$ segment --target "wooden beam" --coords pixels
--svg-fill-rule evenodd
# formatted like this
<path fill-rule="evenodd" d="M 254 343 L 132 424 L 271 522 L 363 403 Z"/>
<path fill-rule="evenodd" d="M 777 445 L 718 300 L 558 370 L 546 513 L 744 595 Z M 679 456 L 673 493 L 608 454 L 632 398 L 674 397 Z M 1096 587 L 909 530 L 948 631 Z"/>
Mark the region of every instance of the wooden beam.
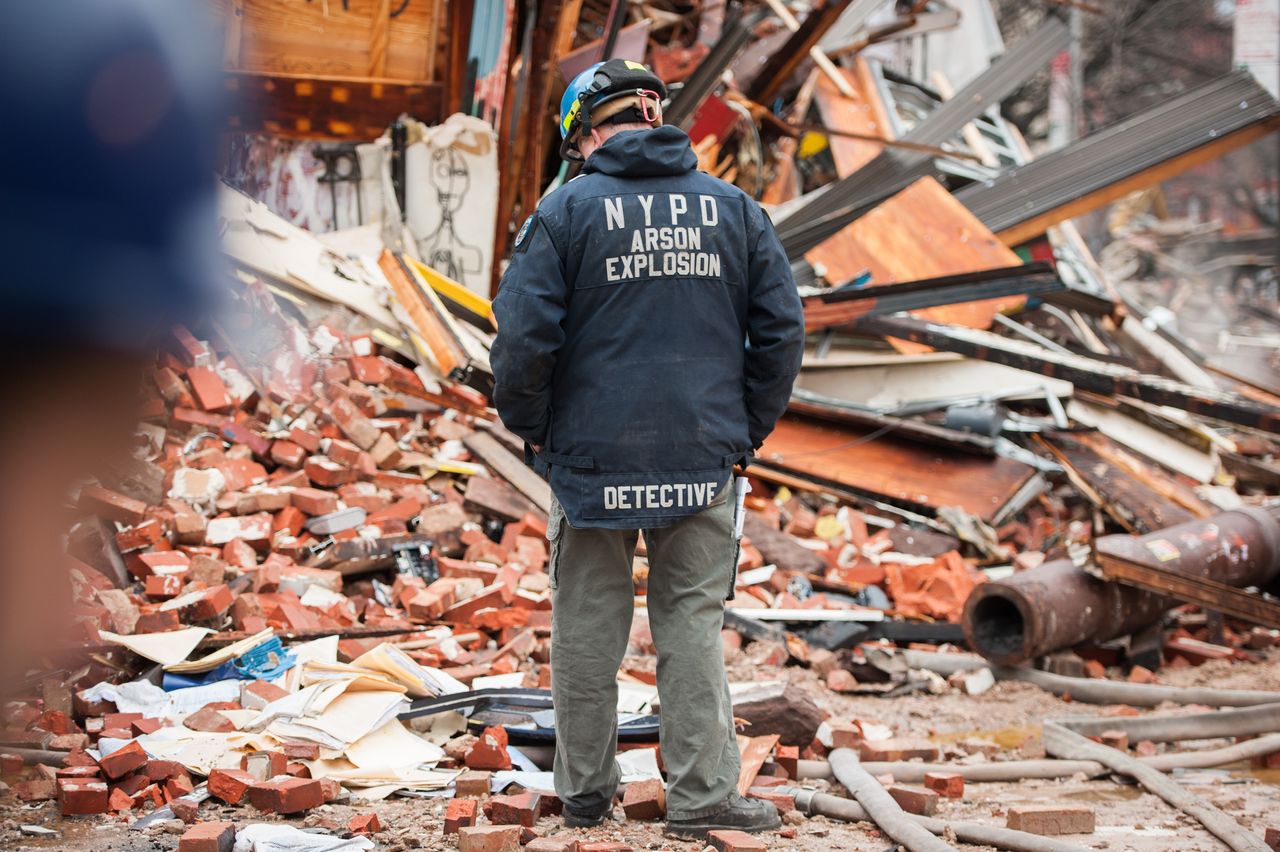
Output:
<path fill-rule="evenodd" d="M 1265 599 L 1259 594 L 1249 592 L 1206 578 L 1201 578 L 1170 571 L 1162 567 L 1137 561 L 1115 554 L 1097 551 L 1094 557 L 1105 578 L 1127 585 L 1176 598 L 1181 601 L 1198 604 L 1205 610 L 1217 612 L 1269 628 L 1280 628 L 1280 605 Z"/>
<path fill-rule="evenodd" d="M 1036 238 L 1052 225 L 1082 215 L 1134 192 L 1171 178 L 1199 165 L 1215 160 L 1229 152 L 1263 138 L 1280 129 L 1280 115 L 1196 148 L 1122 180 L 1079 197 L 1067 203 L 997 233 L 997 237 L 1007 246 L 1017 246 Z"/>
<path fill-rule="evenodd" d="M 836 21 L 849 4 L 850 0 L 828 0 L 823 5 L 811 11 L 805 21 L 797 27 L 791 27 L 792 35 L 782 47 L 770 57 L 751 84 L 746 95 L 755 102 L 766 102 L 772 99 L 805 59 L 811 59 L 819 41 Z M 837 69 L 836 73 L 840 78 L 837 86 L 843 85 L 842 91 L 849 97 L 851 88 Z M 825 74 L 828 68 L 821 66 Z"/>
<path fill-rule="evenodd" d="M 390 0 L 375 0 L 369 46 L 369 55 L 368 76 L 376 78 L 386 76 L 387 59 L 387 49 L 389 44 L 390 28 Z"/>
<path fill-rule="evenodd" d="M 442 89 L 439 84 L 370 78 L 313 76 L 226 70 L 224 76 L 225 87 L 235 98 L 238 109 L 227 118 L 229 127 L 240 132 L 267 132 L 277 136 L 345 140 L 370 140 L 376 138 L 403 112 L 431 125 L 442 120 Z"/>
<path fill-rule="evenodd" d="M 229 69 L 237 69 L 240 65 L 240 58 L 244 16 L 245 12 L 244 5 L 246 0 L 231 0 L 228 10 L 228 18 L 224 35 L 223 66 Z"/>

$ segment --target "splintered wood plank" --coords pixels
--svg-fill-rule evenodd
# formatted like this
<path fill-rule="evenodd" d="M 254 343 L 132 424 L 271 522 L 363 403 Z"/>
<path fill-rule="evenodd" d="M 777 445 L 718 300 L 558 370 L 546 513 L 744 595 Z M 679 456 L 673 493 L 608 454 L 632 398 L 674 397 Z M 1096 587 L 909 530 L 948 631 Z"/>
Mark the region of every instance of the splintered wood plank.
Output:
<path fill-rule="evenodd" d="M 755 737 L 738 736 L 737 740 L 740 753 L 740 761 L 741 767 L 738 782 L 738 790 L 740 795 L 746 795 L 747 791 L 753 784 L 763 764 L 777 744 L 780 738 L 777 734 Z"/>
<path fill-rule="evenodd" d="M 783 417 L 755 457 L 760 463 L 820 484 L 829 483 L 931 513 L 944 506 L 958 506 L 988 523 L 1035 473 L 1029 466 L 1007 458 L 976 456 L 899 440 L 888 434 L 868 440 L 872 430 L 830 425 L 787 414 Z"/>
<path fill-rule="evenodd" d="M 826 267 L 828 280 L 840 283 L 851 280 L 864 270 L 871 271 L 871 286 L 924 279 L 1019 265 L 1024 261 L 1003 243 L 932 177 L 924 177 L 899 192 L 804 255 L 809 262 Z M 1006 297 L 934 307 L 912 312 L 914 316 L 931 321 L 984 329 L 991 327 L 995 313 L 1017 309 L 1025 303 L 1025 296 Z"/>
<path fill-rule="evenodd" d="M 474 432 L 463 439 L 464 445 L 494 471 L 497 475 L 520 491 L 545 513 L 549 513 L 552 494 L 549 484 L 539 476 L 519 458 L 500 444 L 494 436 L 485 432 Z"/>
<path fill-rule="evenodd" d="M 546 516 L 537 506 L 504 481 L 482 476 L 473 476 L 468 479 L 465 495 L 465 503 L 468 508 L 496 516 L 505 521 L 517 521 L 529 513 Z"/>
<path fill-rule="evenodd" d="M 823 125 L 833 130 L 892 140 L 893 134 L 887 115 L 872 82 L 865 60 L 858 58 L 853 69 L 840 69 L 849 86 L 858 94 L 856 98 L 848 98 L 838 90 L 834 82 L 821 74 L 816 84 L 815 99 Z M 876 157 L 884 148 L 883 144 L 870 140 L 832 135 L 828 137 L 838 177 L 844 177 L 854 173 Z"/>
<path fill-rule="evenodd" d="M 1081 492 L 1129 532 L 1143 534 L 1193 520 L 1200 516 L 1164 495 L 1173 480 L 1148 466 L 1143 481 L 1131 470 L 1121 468 L 1074 436 L 1062 432 L 1036 436 L 1042 446 L 1050 450 L 1067 471 L 1068 476 Z M 1103 435 L 1095 435 L 1089 440 L 1097 447 L 1107 447 L 1107 455 L 1114 457 L 1120 453 L 1119 449 Z"/>

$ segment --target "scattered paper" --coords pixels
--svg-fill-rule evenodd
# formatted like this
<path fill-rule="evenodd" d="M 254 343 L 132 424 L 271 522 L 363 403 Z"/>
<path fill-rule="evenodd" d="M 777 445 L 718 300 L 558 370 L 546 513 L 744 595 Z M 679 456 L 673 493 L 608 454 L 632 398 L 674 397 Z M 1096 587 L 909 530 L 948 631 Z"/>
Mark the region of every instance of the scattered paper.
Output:
<path fill-rule="evenodd" d="M 388 769 L 398 769 L 408 767 L 417 767 L 427 763 L 433 764 L 445 756 L 444 750 L 408 731 L 400 721 L 394 719 L 346 748 L 347 759 L 358 768 L 365 769 L 383 768 Z"/>
<path fill-rule="evenodd" d="M 238 829 L 233 852 L 360 852 L 375 848 L 375 843 L 358 834 L 346 839 L 330 835 L 305 832 L 288 825 L 272 823 L 251 825 Z"/>
<path fill-rule="evenodd" d="M 190 627 L 180 630 L 149 634 L 121 635 L 106 631 L 99 631 L 100 637 L 107 642 L 120 645 L 147 659 L 165 666 L 179 663 L 186 659 L 206 636 L 213 632 L 207 628 L 197 627 Z"/>

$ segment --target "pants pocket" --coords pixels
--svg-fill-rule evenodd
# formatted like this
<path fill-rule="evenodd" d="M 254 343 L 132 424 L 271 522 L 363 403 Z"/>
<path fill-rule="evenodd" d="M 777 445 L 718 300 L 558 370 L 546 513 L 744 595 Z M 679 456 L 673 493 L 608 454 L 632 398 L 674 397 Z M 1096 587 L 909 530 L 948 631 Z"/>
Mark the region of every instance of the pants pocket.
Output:
<path fill-rule="evenodd" d="M 558 589 L 558 573 L 561 545 L 565 523 L 564 511 L 558 501 L 553 499 L 548 519 L 546 538 L 548 542 L 549 555 L 547 569 L 551 589 Z"/>

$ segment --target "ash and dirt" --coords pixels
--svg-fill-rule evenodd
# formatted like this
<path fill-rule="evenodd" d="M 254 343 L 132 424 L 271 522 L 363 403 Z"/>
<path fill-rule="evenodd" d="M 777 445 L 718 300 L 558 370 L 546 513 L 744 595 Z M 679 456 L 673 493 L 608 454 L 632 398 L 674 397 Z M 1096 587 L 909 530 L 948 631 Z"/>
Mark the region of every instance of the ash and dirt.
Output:
<path fill-rule="evenodd" d="M 737 681 L 787 680 L 806 690 L 835 719 L 856 718 L 890 725 L 898 736 L 929 737 L 945 746 L 964 740 L 985 740 L 1001 746 L 995 761 L 1044 757 L 1039 731 L 1042 719 L 1073 715 L 1116 714 L 1121 708 L 1081 704 L 1062 700 L 1026 683 L 1000 683 L 979 697 L 953 691 L 940 695 L 913 694 L 891 699 L 834 694 L 809 669 L 753 666 L 741 652 L 730 662 L 730 678 Z M 1124 779 L 1074 779 L 968 784 L 962 800 L 940 799 L 937 818 L 1004 826 L 1007 809 L 1018 804 L 1084 804 L 1096 810 L 1096 833 L 1058 838 L 1089 849 L 1143 852 L 1208 852 L 1227 848 L 1195 821 Z M 74 852 L 173 852 L 185 827 L 177 820 L 138 831 L 111 817 L 58 817 L 56 802 L 24 807 L 7 798 L 0 807 L 0 850 L 70 850 Z M 384 830 L 373 838 L 384 852 L 456 849 L 454 839 L 441 836 L 445 799 L 392 799 L 368 806 L 326 805 L 289 822 L 297 827 L 343 827 L 355 814 L 376 812 Z M 1280 770 L 1256 771 L 1243 764 L 1220 770 L 1203 770 L 1175 776 L 1186 789 L 1203 797 L 1259 835 L 1279 821 L 1275 809 L 1280 799 Z M 821 817 L 790 816 L 783 829 L 794 829 L 794 839 L 771 833 L 764 836 L 771 850 L 887 850 L 894 842 L 868 824 L 847 824 Z M 1211 662 L 1197 668 L 1161 671 L 1161 681 L 1169 685 L 1280 690 L 1280 650 L 1272 650 L 1261 663 Z M 575 832 L 578 839 L 622 841 L 639 850 L 699 851 L 704 845 L 664 837 L 661 823 L 617 822 L 598 829 Z M 233 821 L 237 826 L 282 819 L 210 800 L 200 807 L 200 819 Z M 18 825 L 44 825 L 59 831 L 59 837 L 40 840 L 20 835 Z M 565 834 L 559 818 L 545 818 L 535 827 L 544 837 Z M 803 784 L 842 796 L 846 792 L 835 782 L 810 781 Z M 1182 744 L 1178 747 L 1212 748 L 1228 744 L 1220 740 Z M 1189 710 L 1171 705 L 1153 712 L 1174 713 Z M 958 850 L 990 849 L 958 843 Z"/>

